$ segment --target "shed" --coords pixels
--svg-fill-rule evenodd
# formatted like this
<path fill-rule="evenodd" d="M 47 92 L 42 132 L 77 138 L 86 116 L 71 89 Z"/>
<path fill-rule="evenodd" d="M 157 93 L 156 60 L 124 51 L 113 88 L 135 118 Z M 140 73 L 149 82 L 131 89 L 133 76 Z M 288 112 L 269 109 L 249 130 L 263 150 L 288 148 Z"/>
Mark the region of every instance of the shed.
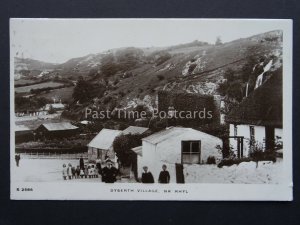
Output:
<path fill-rule="evenodd" d="M 106 129 L 104 128 L 97 134 L 87 146 L 88 146 L 88 155 L 89 159 L 98 159 L 105 160 L 106 156 L 112 159 L 115 159 L 115 153 L 113 150 L 113 143 L 116 137 L 120 135 L 123 132 L 119 130 Z"/>
<path fill-rule="evenodd" d="M 15 125 L 14 129 L 15 131 L 15 142 L 18 143 L 24 142 L 27 141 L 33 140 L 34 138 L 33 134 L 32 129 L 31 130 L 28 126 L 22 125 Z"/>
<path fill-rule="evenodd" d="M 140 175 L 142 171 L 142 166 L 148 166 L 149 170 L 153 173 L 154 178 L 157 180 L 163 164 L 167 165 L 168 170 L 171 176 L 171 182 L 177 182 L 179 181 L 175 178 L 179 171 L 176 165 L 206 164 L 209 155 L 214 157 L 217 159 L 222 157 L 215 146 L 222 145 L 221 139 L 203 132 L 191 128 L 177 127 L 171 127 L 151 135 L 142 139 L 142 152 L 140 156 L 138 148 L 134 150 L 139 154 L 138 159 L 137 173 Z"/>
<path fill-rule="evenodd" d="M 78 127 L 77 127 L 73 125 L 69 122 L 60 122 L 56 123 L 45 123 L 40 125 L 35 131 L 37 135 L 37 137 L 52 138 L 57 137 L 55 138 L 62 137 L 67 137 L 76 134 Z"/>

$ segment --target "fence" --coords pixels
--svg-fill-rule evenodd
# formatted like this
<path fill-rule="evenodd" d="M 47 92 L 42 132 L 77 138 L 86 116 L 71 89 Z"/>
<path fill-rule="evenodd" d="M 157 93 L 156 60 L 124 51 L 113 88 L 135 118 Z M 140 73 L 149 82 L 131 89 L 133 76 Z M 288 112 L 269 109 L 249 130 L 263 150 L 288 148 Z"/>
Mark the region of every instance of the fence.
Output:
<path fill-rule="evenodd" d="M 31 152 L 27 152 L 25 153 L 21 153 L 21 158 L 39 159 L 79 159 L 80 157 L 84 157 L 82 158 L 86 159 L 88 158 L 88 156 L 87 152 L 83 153 L 67 154 L 64 153 L 64 154 L 53 152 L 55 153 L 45 153 Z"/>

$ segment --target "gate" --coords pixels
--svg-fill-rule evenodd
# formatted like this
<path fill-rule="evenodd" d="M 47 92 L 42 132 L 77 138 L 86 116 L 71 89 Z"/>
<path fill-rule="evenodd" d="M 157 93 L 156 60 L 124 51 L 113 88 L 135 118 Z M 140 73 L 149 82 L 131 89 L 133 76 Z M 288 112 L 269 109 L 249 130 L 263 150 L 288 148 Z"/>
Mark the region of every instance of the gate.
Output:
<path fill-rule="evenodd" d="M 228 138 L 230 139 L 231 138 L 235 139 L 237 143 L 237 157 L 239 158 L 243 158 L 244 154 L 243 150 L 244 142 L 244 136 L 229 136 Z"/>
<path fill-rule="evenodd" d="M 179 164 L 177 163 L 175 164 L 176 172 L 176 183 L 185 183 L 184 178 L 183 168 L 183 164 Z"/>

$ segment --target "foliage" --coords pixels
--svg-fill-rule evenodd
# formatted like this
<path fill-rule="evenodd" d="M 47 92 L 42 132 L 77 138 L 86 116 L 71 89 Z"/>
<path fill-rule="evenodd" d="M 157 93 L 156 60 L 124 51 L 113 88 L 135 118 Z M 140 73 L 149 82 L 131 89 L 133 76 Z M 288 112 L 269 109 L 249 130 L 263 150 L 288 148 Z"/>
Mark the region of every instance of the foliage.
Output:
<path fill-rule="evenodd" d="M 117 137 L 116 138 L 113 143 L 113 147 L 116 154 L 122 165 L 127 166 L 129 166 L 132 162 L 133 153 L 131 149 L 135 147 L 140 146 L 142 143 L 141 138 L 142 140 L 142 135 L 136 135 L 129 134 L 125 135 L 121 135 Z"/>
<path fill-rule="evenodd" d="M 84 80 L 83 77 L 79 77 L 79 80 L 78 80 L 73 92 L 73 94 L 72 96 L 75 101 L 79 101 L 80 103 L 84 103 L 92 99 L 93 95 L 93 85 L 87 81 Z"/>
<path fill-rule="evenodd" d="M 207 164 L 216 164 L 216 160 L 214 156 L 209 156 L 207 159 Z"/>
<path fill-rule="evenodd" d="M 228 158 L 221 160 L 221 161 L 218 165 L 219 168 L 222 168 L 224 166 L 231 166 L 235 164 L 237 165 L 241 163 L 242 162 L 249 162 L 253 160 L 250 158 Z"/>
<path fill-rule="evenodd" d="M 162 64 L 171 58 L 171 54 L 165 51 L 161 51 L 163 52 L 159 52 L 157 59 L 155 61 L 155 65 L 158 66 Z"/>
<path fill-rule="evenodd" d="M 51 104 L 48 111 L 49 114 L 54 114 L 56 111 Z"/>
<path fill-rule="evenodd" d="M 160 80 L 160 81 L 165 79 L 166 78 L 162 75 L 157 75 L 158 80 Z"/>
<path fill-rule="evenodd" d="M 217 36 L 216 38 L 215 45 L 217 46 L 222 44 L 222 41 L 220 36 Z"/>
<path fill-rule="evenodd" d="M 51 103 L 49 102 L 51 101 L 46 98 L 42 97 L 31 97 L 29 98 L 16 96 L 15 99 L 15 110 L 16 112 L 21 111 L 33 110 L 37 110 L 41 108 L 47 104 L 47 103 Z"/>

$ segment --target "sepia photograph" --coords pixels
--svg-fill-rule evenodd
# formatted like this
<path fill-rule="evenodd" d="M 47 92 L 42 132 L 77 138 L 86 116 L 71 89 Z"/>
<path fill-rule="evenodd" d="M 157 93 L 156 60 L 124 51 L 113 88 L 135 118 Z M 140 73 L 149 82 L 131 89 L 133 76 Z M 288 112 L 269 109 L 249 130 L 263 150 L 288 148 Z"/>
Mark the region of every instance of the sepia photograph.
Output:
<path fill-rule="evenodd" d="M 240 19 L 29 19 L 15 18 L 10 20 L 10 107 L 11 147 L 10 151 L 11 167 L 11 199 L 82 200 L 269 200 L 291 201 L 293 197 L 292 164 L 292 20 Z"/>

